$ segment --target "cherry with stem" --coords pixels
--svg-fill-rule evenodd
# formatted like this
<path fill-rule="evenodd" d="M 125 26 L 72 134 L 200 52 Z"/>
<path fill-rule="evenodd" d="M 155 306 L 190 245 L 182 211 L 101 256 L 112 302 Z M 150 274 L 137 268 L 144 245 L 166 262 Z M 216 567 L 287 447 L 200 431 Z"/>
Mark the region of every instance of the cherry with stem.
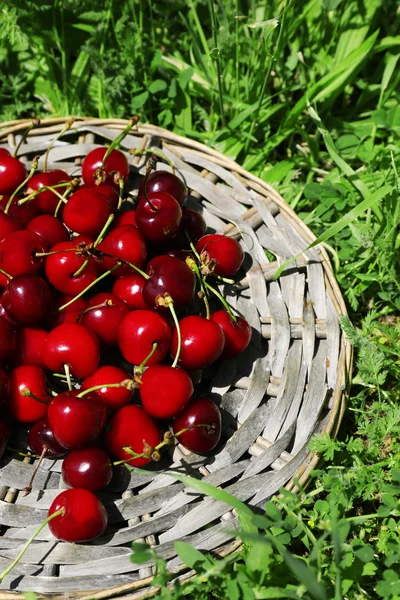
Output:
<path fill-rule="evenodd" d="M 29 181 L 31 179 L 38 168 L 38 161 L 40 157 L 36 155 L 32 162 L 31 169 L 27 177 L 16 189 L 10 197 L 4 210 L 4 214 L 8 214 L 8 212 L 11 206 L 14 199 L 18 193 Z"/>
<path fill-rule="evenodd" d="M 18 154 L 20 148 L 25 141 L 30 131 L 34 128 L 40 125 L 40 119 L 33 119 L 31 123 L 27 128 L 22 135 L 20 140 L 14 152 L 13 156 L 16 158 Z"/>
<path fill-rule="evenodd" d="M 229 314 L 232 320 L 236 325 L 237 322 L 237 318 L 234 314 L 231 308 L 221 294 L 206 281 L 204 279 L 204 283 L 207 288 L 208 289 L 220 300 Z"/>
<path fill-rule="evenodd" d="M 92 249 L 96 249 L 97 247 L 101 242 L 104 238 L 106 233 L 113 221 L 116 215 L 112 214 L 108 217 L 108 219 L 103 228 L 99 234 L 97 238 L 93 244 Z M 76 277 L 80 275 L 86 267 L 89 262 L 89 258 L 87 258 L 84 262 L 79 268 L 73 275 L 73 277 Z"/>
<path fill-rule="evenodd" d="M 83 290 L 73 298 L 69 301 L 57 309 L 61 312 L 66 308 L 71 305 L 99 282 L 105 278 L 113 272 L 121 263 L 119 261 L 116 265 L 109 270 L 105 272 L 101 275 L 94 281 L 91 283 Z"/>
<path fill-rule="evenodd" d="M 174 306 L 174 302 L 172 297 L 167 293 L 163 296 L 158 296 L 156 300 L 158 306 L 167 307 L 170 311 L 176 327 L 178 341 L 176 354 L 172 366 L 173 368 L 177 367 L 180 355 L 181 349 L 182 340 L 181 339 L 181 335 L 179 323 Z"/>

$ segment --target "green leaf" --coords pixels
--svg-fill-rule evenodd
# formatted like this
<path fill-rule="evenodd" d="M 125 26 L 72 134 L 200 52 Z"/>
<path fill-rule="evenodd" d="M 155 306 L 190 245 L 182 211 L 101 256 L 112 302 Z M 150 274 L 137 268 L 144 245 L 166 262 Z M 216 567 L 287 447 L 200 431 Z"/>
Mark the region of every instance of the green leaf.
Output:
<path fill-rule="evenodd" d="M 364 545 L 357 549 L 354 553 L 357 557 L 358 559 L 364 563 L 367 563 L 371 561 L 374 557 L 374 551 L 372 547 L 368 545 Z"/>
<path fill-rule="evenodd" d="M 149 91 L 145 91 L 133 97 L 131 101 L 131 107 L 133 111 L 137 110 L 143 107 L 143 106 L 147 101 L 149 97 Z"/>
<path fill-rule="evenodd" d="M 190 68 L 185 69 L 179 73 L 178 77 L 179 83 L 183 91 L 184 90 L 185 90 L 189 82 L 192 78 L 194 73 L 194 69 L 192 67 L 188 67 Z"/>
<path fill-rule="evenodd" d="M 167 84 L 164 80 L 160 79 L 156 79 L 148 86 L 148 90 L 150 94 L 156 94 L 157 92 L 165 90 L 167 88 Z"/>
<path fill-rule="evenodd" d="M 202 567 L 205 569 L 212 566 L 213 562 L 206 556 L 186 542 L 179 541 L 175 541 L 174 544 L 176 550 L 178 554 L 181 559 L 186 565 L 192 569 Z"/>

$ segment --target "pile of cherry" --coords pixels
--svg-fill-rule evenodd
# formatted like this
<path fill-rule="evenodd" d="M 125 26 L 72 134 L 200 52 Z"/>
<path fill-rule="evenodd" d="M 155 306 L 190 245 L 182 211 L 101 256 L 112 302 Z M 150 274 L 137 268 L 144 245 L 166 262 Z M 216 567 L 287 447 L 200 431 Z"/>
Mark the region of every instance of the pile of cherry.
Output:
<path fill-rule="evenodd" d="M 243 264 L 243 250 L 237 240 L 218 234 L 206 234 L 206 223 L 199 213 L 184 207 L 188 189 L 177 175 L 164 170 L 154 171 L 154 156 L 149 160 L 146 175 L 140 183 L 136 205 L 124 200 L 124 188 L 130 172 L 127 157 L 116 148 L 117 140 L 109 147 L 97 147 L 82 160 L 82 183 L 60 170 L 47 171 L 37 172 L 37 157 L 29 174 L 21 161 L 0 149 L 0 284 L 3 291 L 0 300 L 0 445 L 3 452 L 12 426 L 28 427 L 29 451 L 38 457 L 63 457 L 62 476 L 69 489 L 62 491 L 52 504 L 46 521 L 57 539 L 72 542 L 88 541 L 102 534 L 107 524 L 107 512 L 95 493 L 111 482 L 113 463 L 139 467 L 159 458 L 162 448 L 178 441 L 188 450 L 201 454 L 214 450 L 221 437 L 221 414 L 216 404 L 208 398 L 193 396 L 200 371 L 221 358 L 237 356 L 249 343 L 252 329 L 244 319 L 232 314 L 217 285 L 230 281 Z M 121 356 L 131 366 L 130 370 L 121 367 Z M 223 303 L 212 313 L 209 307 L 216 302 Z"/>

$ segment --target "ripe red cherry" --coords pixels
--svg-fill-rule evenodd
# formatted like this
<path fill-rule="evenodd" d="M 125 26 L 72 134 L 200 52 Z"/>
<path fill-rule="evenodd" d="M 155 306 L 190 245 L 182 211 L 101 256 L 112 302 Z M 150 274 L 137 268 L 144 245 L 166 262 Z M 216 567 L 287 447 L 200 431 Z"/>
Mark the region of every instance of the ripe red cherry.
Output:
<path fill-rule="evenodd" d="M 95 188 L 79 189 L 72 194 L 69 199 L 63 210 L 63 221 L 68 228 L 77 233 L 85 235 L 96 236 L 100 233 L 111 213 L 111 208 L 106 198 L 99 193 Z"/>
<path fill-rule="evenodd" d="M 97 294 L 90 299 L 85 314 L 80 318 L 80 323 L 88 327 L 94 331 L 98 337 L 101 343 L 107 346 L 111 346 L 117 344 L 118 330 L 122 321 L 129 311 L 128 306 L 119 298 L 111 293 L 103 292 Z M 87 310 L 92 306 L 93 310 Z"/>
<path fill-rule="evenodd" d="M 59 243 L 69 241 L 69 233 L 63 224 L 58 219 L 51 215 L 47 214 L 43 214 L 36 217 L 29 222 L 26 229 L 35 233 L 38 235 L 51 247 Z"/>
<path fill-rule="evenodd" d="M 23 183 L 27 176 L 27 170 L 21 161 L 3 152 L 0 158 L 0 195 L 11 194 Z"/>
<path fill-rule="evenodd" d="M 24 365 L 11 370 L 9 374 L 10 386 L 8 406 L 10 414 L 15 420 L 25 423 L 31 423 L 46 417 L 50 401 L 46 389 L 46 383 L 44 371 L 34 366 L 28 366 Z M 22 395 L 26 389 L 42 400 L 43 402 L 34 399 L 34 398 Z"/>
<path fill-rule="evenodd" d="M 210 365 L 221 356 L 224 348 L 225 337 L 222 329 L 218 324 L 199 316 L 193 315 L 184 318 L 179 322 L 182 340 L 182 346 L 179 361 L 179 365 L 185 369 L 192 370 L 202 369 Z M 176 329 L 173 330 L 171 349 L 171 355 L 175 356 L 178 344 L 178 338 Z"/>
<path fill-rule="evenodd" d="M 148 413 L 157 418 L 167 419 L 175 416 L 187 405 L 194 391 L 192 380 L 187 372 L 183 370 L 165 365 L 154 365 L 145 370 L 141 377 L 140 394 L 143 406 Z"/>
<path fill-rule="evenodd" d="M 169 193 L 182 207 L 185 202 L 187 195 L 187 188 L 180 178 L 173 174 L 163 170 L 152 172 L 149 176 L 146 183 L 146 191 L 147 195 L 154 193 Z M 139 195 L 144 197 L 144 187 L 145 179 L 143 179 L 139 188 Z"/>
<path fill-rule="evenodd" d="M 142 454 L 149 445 L 152 448 L 156 447 L 161 441 L 161 433 L 158 426 L 151 416 L 142 407 L 135 405 L 129 405 L 120 409 L 112 418 L 109 422 L 104 437 L 107 449 L 110 453 L 118 459 L 128 461 L 130 465 L 138 467 L 147 464 L 152 459 L 148 458 L 132 458 L 131 454 L 122 448 L 129 447 L 138 454 Z"/>
<path fill-rule="evenodd" d="M 54 517 L 49 523 L 49 528 L 51 532 L 57 539 L 68 542 L 76 543 L 87 542 L 100 536 L 106 529 L 108 520 L 106 510 L 104 506 L 93 493 L 88 490 L 77 488 L 73 488 L 62 492 L 57 496 L 49 508 L 48 515 L 49 516 L 61 509 L 64 509 L 64 514 Z"/>
<path fill-rule="evenodd" d="M 6 237 L 9 234 L 15 231 L 22 229 L 22 225 L 18 219 L 2 212 L 0 212 L 0 241 Z"/>
<path fill-rule="evenodd" d="M 91 375 L 83 381 L 81 390 L 85 390 L 100 385 L 105 385 L 105 387 L 97 390 L 97 393 L 101 398 L 104 404 L 107 409 L 114 412 L 118 410 L 129 403 L 132 399 L 133 391 L 123 387 L 114 388 L 106 387 L 106 384 L 120 383 L 125 380 L 131 379 L 129 373 L 119 367 L 108 365 L 100 367 Z"/>
<path fill-rule="evenodd" d="M 72 488 L 79 488 L 89 490 L 93 492 L 103 489 L 111 481 L 112 475 L 112 465 L 108 454 L 102 449 L 98 447 L 90 447 L 71 451 L 65 458 L 62 465 L 62 475 L 65 483 Z"/>
<path fill-rule="evenodd" d="M 143 289 L 146 281 L 144 277 L 138 273 L 131 273 L 131 274 L 120 277 L 116 279 L 112 289 L 113 293 L 127 304 L 130 309 L 146 309 L 147 306 L 143 298 Z"/>
<path fill-rule="evenodd" d="M 157 348 L 152 356 L 146 363 L 147 366 L 153 365 L 161 361 L 166 355 L 168 351 L 171 339 L 171 330 L 166 320 L 160 314 L 147 310 L 137 310 L 131 312 L 125 317 L 120 326 L 118 334 L 118 345 L 125 359 L 132 364 L 139 366 L 151 352 L 153 348 L 153 344 L 157 342 Z"/>
<path fill-rule="evenodd" d="M 189 405 L 175 418 L 173 425 L 173 430 L 175 434 L 186 428 L 193 428 L 179 435 L 178 439 L 181 444 L 191 451 L 200 454 L 208 452 L 216 446 L 220 439 L 222 422 L 220 410 L 215 403 L 208 399 L 200 398 L 191 401 Z M 206 427 L 196 427 L 202 424 L 206 425 Z"/>
<path fill-rule="evenodd" d="M 175 248 L 189 248 L 189 240 L 195 244 L 199 239 L 205 235 L 207 227 L 206 223 L 201 214 L 196 211 L 184 207 L 182 210 L 182 218 L 178 232 L 172 241 Z"/>
<path fill-rule="evenodd" d="M 114 182 L 114 174 L 117 172 L 122 179 L 126 180 L 129 174 L 129 164 L 127 158 L 120 150 L 113 149 L 105 161 L 104 170 L 107 176 L 106 181 L 111 183 Z M 96 177 L 96 171 L 102 167 L 103 158 L 107 151 L 107 148 L 103 147 L 98 147 L 88 153 L 84 159 L 82 165 L 82 176 L 85 184 L 91 184 L 95 183 Z"/>
<path fill-rule="evenodd" d="M 63 306 L 75 297 L 73 296 L 60 294 L 55 298 L 53 311 L 49 317 L 49 329 L 53 329 L 63 323 L 76 323 L 80 315 L 87 307 L 87 300 L 81 297 L 61 311 L 56 310 L 60 307 Z"/>
<path fill-rule="evenodd" d="M 15 344 L 12 358 L 12 362 L 14 366 L 27 365 L 37 366 L 42 369 L 46 369 L 44 362 L 43 354 L 44 350 L 44 345 L 48 335 L 47 331 L 43 329 L 29 328 L 19 328 L 15 334 Z"/>
<path fill-rule="evenodd" d="M 12 353 L 14 345 L 14 329 L 11 323 L 6 319 L 0 316 L 0 364 L 8 361 Z"/>
<path fill-rule="evenodd" d="M 13 276 L 19 275 L 24 273 L 39 274 L 43 263 L 43 257 L 37 257 L 35 253 L 42 253 L 47 251 L 47 244 L 36 234 L 30 231 L 23 230 L 17 231 L 11 233 L 0 242 L 0 265 L 3 270 Z"/>
<path fill-rule="evenodd" d="M 137 228 L 130 225 L 124 225 L 111 231 L 99 245 L 97 249 L 110 255 L 124 260 L 140 268 L 144 264 L 147 253 L 146 245 L 143 237 Z M 112 272 L 117 276 L 131 274 L 133 269 L 128 265 L 122 264 Z M 114 267 L 117 262 L 114 258 L 107 257 L 105 256 L 103 260 L 105 268 L 108 270 Z"/>
<path fill-rule="evenodd" d="M 51 372 L 63 373 L 65 364 L 69 364 L 72 375 L 83 378 L 89 376 L 97 369 L 100 357 L 100 348 L 98 339 L 91 329 L 79 324 L 68 323 L 64 323 L 51 331 L 47 337 L 44 349 L 44 360 L 47 367 Z"/>
<path fill-rule="evenodd" d="M 114 225 L 115 227 L 119 227 L 123 225 L 128 225 L 137 226 L 136 219 L 136 214 L 135 210 L 128 210 L 124 212 L 123 212 L 116 216 L 115 220 L 114 221 Z"/>
<path fill-rule="evenodd" d="M 250 343 L 252 332 L 251 328 L 247 321 L 241 317 L 236 317 L 237 321 L 235 324 L 228 312 L 224 310 L 220 310 L 211 314 L 211 320 L 216 323 L 218 323 L 223 330 L 225 335 L 225 345 L 222 354 L 222 358 L 229 358 L 234 357 L 241 353 L 248 345 Z"/>
<path fill-rule="evenodd" d="M 116 211 L 119 201 L 119 194 L 115 184 L 104 182 L 97 185 L 93 184 L 91 185 L 87 184 L 83 184 L 79 189 L 94 189 L 102 195 L 108 202 L 112 212 Z"/>
<path fill-rule="evenodd" d="M 178 309 L 188 304 L 193 300 L 195 291 L 195 276 L 193 272 L 187 265 L 176 258 L 166 255 L 154 257 L 148 264 L 147 272 L 150 276 L 145 285 L 143 291 L 143 297 L 147 305 L 151 308 L 158 306 L 157 299 L 158 296 L 164 297 L 167 293 L 172 297 L 175 305 Z"/>
<path fill-rule="evenodd" d="M 19 206 L 18 203 L 22 198 L 19 196 L 15 196 L 10 207 L 9 207 L 7 212 L 8 216 L 17 219 L 21 224 L 22 228 L 27 226 L 30 221 L 38 215 L 38 210 L 37 206 L 32 203 L 25 203 Z M 3 212 L 8 204 L 10 197 L 9 195 L 4 195 L 0 200 L 0 211 Z"/>
<path fill-rule="evenodd" d="M 244 253 L 240 245 L 235 239 L 219 234 L 211 234 L 203 236 L 197 243 L 196 248 L 197 252 L 206 259 L 215 262 L 214 272 L 219 275 L 225 277 L 232 277 L 238 271 L 242 264 L 244 259 Z"/>
<path fill-rule="evenodd" d="M 6 403 L 8 399 L 9 389 L 9 379 L 7 374 L 4 369 L 0 367 L 0 406 L 4 406 Z"/>
<path fill-rule="evenodd" d="M 182 216 L 182 211 L 178 202 L 170 195 L 166 193 L 158 192 L 148 195 L 148 201 L 145 197 L 141 198 L 136 208 L 136 218 L 137 226 L 146 239 L 153 243 L 162 243 L 170 239 L 177 233 Z"/>
<path fill-rule="evenodd" d="M 57 244 L 51 248 L 51 252 L 57 252 L 46 257 L 45 269 L 48 280 L 57 290 L 64 294 L 74 296 L 80 293 L 97 278 L 97 269 L 93 259 L 90 259 L 84 270 L 77 276 L 74 275 L 85 261 L 85 257 L 79 255 L 71 250 L 76 248 L 76 243 L 72 241 L 70 242 L 64 242 Z"/>
<path fill-rule="evenodd" d="M 11 156 L 10 152 L 5 148 L 0 148 L 0 157 L 5 156 Z"/>
<path fill-rule="evenodd" d="M 71 177 L 63 170 L 56 169 L 56 170 L 45 172 L 35 174 L 29 181 L 29 187 L 27 191 L 28 195 L 34 191 L 36 191 L 44 187 L 53 187 L 65 182 L 65 186 L 57 187 L 56 189 L 58 193 L 62 195 L 71 181 Z M 41 213 L 54 215 L 56 209 L 60 199 L 52 190 L 44 190 L 28 203 L 38 206 Z"/>
<path fill-rule="evenodd" d="M 49 287 L 45 281 L 37 275 L 27 274 L 22 274 L 13 277 L 5 289 L 2 295 L 1 300 L 3 306 L 8 315 L 18 324 L 23 326 L 38 325 L 43 321 L 51 309 L 52 301 L 52 295 Z"/>
<path fill-rule="evenodd" d="M 71 390 L 58 395 L 52 399 L 48 412 L 48 421 L 56 440 L 65 448 L 69 450 L 85 447 L 95 441 L 99 436 L 104 426 L 106 418 L 106 409 L 99 395 L 95 392 L 90 392 L 81 398 L 78 395 L 80 390 Z"/>
<path fill-rule="evenodd" d="M 28 445 L 34 453 L 40 456 L 46 447 L 46 457 L 59 457 L 66 454 L 67 450 L 60 445 L 55 438 L 48 422 L 47 418 L 44 418 L 34 424 L 31 428 L 28 435 Z"/>

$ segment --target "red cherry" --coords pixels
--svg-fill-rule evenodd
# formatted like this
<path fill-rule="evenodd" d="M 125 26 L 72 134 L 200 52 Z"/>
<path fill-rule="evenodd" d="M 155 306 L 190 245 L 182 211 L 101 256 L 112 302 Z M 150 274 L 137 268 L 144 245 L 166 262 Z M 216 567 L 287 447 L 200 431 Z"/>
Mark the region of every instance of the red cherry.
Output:
<path fill-rule="evenodd" d="M 167 419 L 175 416 L 187 405 L 194 391 L 192 380 L 187 372 L 181 369 L 176 368 L 164 365 L 154 365 L 145 370 L 141 377 L 140 394 L 143 406 L 148 413 L 157 418 Z"/>
<path fill-rule="evenodd" d="M 11 356 L 13 350 L 14 344 L 14 328 L 10 322 L 5 318 L 0 316 L 0 364 L 8 361 Z"/>
<path fill-rule="evenodd" d="M 56 310 L 60 307 L 70 302 L 75 297 L 69 295 L 59 294 L 54 301 L 54 309 L 52 313 L 49 317 L 49 328 L 52 329 L 63 323 L 76 323 L 80 315 L 87 307 L 88 302 L 82 297 L 80 297 L 61 311 Z"/>
<path fill-rule="evenodd" d="M 15 336 L 15 345 L 12 357 L 12 362 L 14 366 L 26 365 L 30 365 L 45 369 L 43 354 L 44 352 L 44 345 L 48 335 L 47 331 L 43 329 L 27 328 L 21 328 L 16 331 Z"/>
<path fill-rule="evenodd" d="M 154 193 L 169 193 L 182 207 L 185 202 L 187 195 L 187 188 L 180 178 L 173 174 L 163 170 L 152 172 L 147 179 L 146 186 L 146 191 L 147 195 Z M 144 187 L 145 179 L 143 179 L 139 188 L 139 195 L 144 197 Z"/>
<path fill-rule="evenodd" d="M 3 306 L 8 315 L 18 324 L 23 326 L 38 325 L 43 321 L 51 309 L 52 301 L 52 295 L 49 287 L 45 281 L 39 276 L 30 274 L 22 274 L 13 277 L 5 289 L 2 295 L 1 300 Z"/>
<path fill-rule="evenodd" d="M 111 293 L 103 292 L 94 296 L 90 299 L 85 314 L 80 318 L 80 323 L 92 329 L 97 335 L 101 343 L 107 346 L 111 346 L 117 344 L 118 330 L 122 321 L 129 311 L 128 306 L 119 298 Z M 91 306 L 93 310 L 88 310 Z M 99 307 L 102 303 L 104 305 Z"/>
<path fill-rule="evenodd" d="M 18 220 L 22 227 L 26 227 L 30 221 L 38 215 L 38 210 L 37 206 L 32 203 L 25 203 L 21 205 L 16 204 L 23 199 L 19 196 L 15 196 L 10 207 L 9 207 L 7 212 L 8 216 Z M 9 195 L 4 195 L 0 200 L 0 211 L 3 213 L 5 209 L 8 204 L 10 197 Z"/>
<path fill-rule="evenodd" d="M 98 247 L 99 250 L 126 261 L 140 268 L 144 264 L 147 253 L 146 245 L 143 237 L 137 228 L 130 225 L 124 225 L 115 229 L 108 234 Z M 123 264 L 113 271 L 113 274 L 117 276 L 131 274 L 133 269 L 129 265 Z M 104 265 L 107 270 L 113 268 L 117 262 L 114 258 L 104 257 Z"/>
<path fill-rule="evenodd" d="M 147 464 L 152 459 L 148 458 L 132 458 L 131 454 L 122 448 L 129 447 L 138 454 L 142 454 L 148 445 L 152 448 L 156 447 L 161 441 L 161 433 L 159 427 L 149 414 L 141 406 L 129 405 L 120 409 L 112 418 L 104 435 L 106 446 L 109 452 L 118 459 L 128 461 L 130 465 L 138 467 Z"/>
<path fill-rule="evenodd" d="M 55 438 L 47 419 L 45 418 L 36 422 L 31 428 L 28 435 L 28 445 L 34 453 L 40 456 L 46 447 L 46 457 L 59 457 L 66 454 L 67 450 L 60 445 Z"/>
<path fill-rule="evenodd" d="M 28 195 L 34 191 L 36 191 L 44 187 L 53 187 L 65 182 L 65 186 L 57 187 L 56 189 L 58 193 L 62 195 L 71 181 L 71 177 L 64 171 L 57 169 L 57 170 L 39 173 L 35 174 L 29 181 L 29 187 L 27 191 Z M 37 205 L 41 213 L 54 215 L 56 209 L 60 200 L 59 196 L 51 190 L 44 190 L 28 203 Z"/>
<path fill-rule="evenodd" d="M 98 447 L 87 447 L 89 448 L 75 450 L 71 451 L 63 461 L 62 468 L 62 475 L 65 483 L 72 488 L 79 488 L 89 490 L 93 492 L 103 489 L 111 481 L 112 475 L 112 465 L 109 456 L 105 451 Z"/>
<path fill-rule="evenodd" d="M 178 232 L 172 241 L 175 248 L 189 248 L 189 240 L 195 244 L 199 239 L 205 235 L 207 227 L 206 223 L 201 214 L 196 211 L 184 207 L 182 210 L 182 218 Z M 188 240 L 187 234 L 189 238 Z"/>
<path fill-rule="evenodd" d="M 216 323 L 218 323 L 224 332 L 225 336 L 225 345 L 221 356 L 224 358 L 230 358 L 238 355 L 247 347 L 250 342 L 252 334 L 251 328 L 247 321 L 241 317 L 236 317 L 237 320 L 236 325 L 226 310 L 220 310 L 211 314 L 211 320 Z"/>
<path fill-rule="evenodd" d="M 196 244 L 196 249 L 199 254 L 214 262 L 215 264 L 214 272 L 219 275 L 225 277 L 232 277 L 238 271 L 242 264 L 244 259 L 244 253 L 240 245 L 235 239 L 219 234 L 210 234 L 202 237 Z"/>
<path fill-rule="evenodd" d="M 51 215 L 47 214 L 43 214 L 36 217 L 29 222 L 26 229 L 35 233 L 38 235 L 51 247 L 59 243 L 69 241 L 69 233 L 65 227 L 58 219 Z"/>
<path fill-rule="evenodd" d="M 104 506 L 93 493 L 84 489 L 75 488 L 66 490 L 59 494 L 52 503 L 48 512 L 49 516 L 61 509 L 64 509 L 64 514 L 54 517 L 49 523 L 49 528 L 51 532 L 57 539 L 68 542 L 77 543 L 90 541 L 100 536 L 105 530 L 107 526 L 107 513 Z"/>
<path fill-rule="evenodd" d="M 1 458 L 7 445 L 9 436 L 10 434 L 10 428 L 9 423 L 3 418 L 5 417 L 0 417 L 0 458 Z"/>
<path fill-rule="evenodd" d="M 168 351 L 171 339 L 171 330 L 167 322 L 160 314 L 147 310 L 137 310 L 131 312 L 125 317 L 120 326 L 118 334 L 118 345 L 125 359 L 132 364 L 139 366 L 151 352 L 153 348 L 153 344 L 157 342 L 157 348 L 152 356 L 146 363 L 147 367 L 161 361 L 166 355 Z"/>
<path fill-rule="evenodd" d="M 0 406 L 4 406 L 7 402 L 8 401 L 9 387 L 9 378 L 7 374 L 4 369 L 0 367 Z"/>
<path fill-rule="evenodd" d="M 165 253 L 169 256 L 170 256 L 174 257 L 181 261 L 185 263 L 187 258 L 193 258 L 193 255 L 191 251 L 184 249 L 178 248 L 174 248 L 169 250 Z"/>
<path fill-rule="evenodd" d="M 75 232 L 85 235 L 97 236 L 101 231 L 111 213 L 111 208 L 106 198 L 99 193 L 95 188 L 88 188 L 84 189 L 79 189 L 72 194 L 64 207 L 63 216 L 63 221 L 68 228 Z"/>
<path fill-rule="evenodd" d="M 37 235 L 30 231 L 22 230 L 24 231 L 16 231 L 11 233 L 0 242 L 0 265 L 3 270 L 13 276 L 19 275 L 24 273 L 39 274 L 43 263 L 43 257 L 37 257 L 35 253 L 42 253 L 47 251 L 47 244 Z"/>
<path fill-rule="evenodd" d="M 45 269 L 48 280 L 57 290 L 64 294 L 74 296 L 80 293 L 97 278 L 97 269 L 93 259 L 90 259 L 84 270 L 77 276 L 73 276 L 85 262 L 85 258 L 70 250 L 76 248 L 76 242 L 64 242 L 57 244 L 51 248 L 51 252 L 57 252 L 46 257 Z"/>
<path fill-rule="evenodd" d="M 131 274 L 120 277 L 116 279 L 112 290 L 113 294 L 117 296 L 127 304 L 130 309 L 146 309 L 147 305 L 144 301 L 142 293 L 146 280 L 143 276 L 138 273 L 131 273 Z"/>
<path fill-rule="evenodd" d="M 46 383 L 44 371 L 37 367 L 24 365 L 14 369 L 9 373 L 10 387 L 8 406 L 11 416 L 19 422 L 28 423 L 34 422 L 46 417 L 50 401 L 46 389 Z M 44 402 L 38 401 L 31 397 L 23 395 L 26 389 Z"/>
<path fill-rule="evenodd" d="M 166 193 L 158 192 L 148 195 L 148 201 L 145 197 L 141 198 L 136 208 L 136 218 L 137 226 L 146 239 L 154 243 L 162 243 L 170 239 L 177 233 L 182 216 L 182 211 L 178 202 L 172 196 Z"/>
<path fill-rule="evenodd" d="M 48 421 L 56 440 L 65 448 L 69 450 L 85 447 L 95 441 L 99 436 L 104 426 L 106 418 L 106 409 L 99 395 L 95 392 L 90 392 L 83 396 L 82 398 L 78 397 L 79 390 L 71 390 L 58 395 L 52 399 L 48 412 Z"/>
<path fill-rule="evenodd" d="M 192 370 L 202 369 L 207 367 L 220 357 L 224 349 L 225 336 L 222 329 L 218 324 L 199 316 L 193 315 L 180 320 L 179 324 L 181 333 L 182 343 L 181 351 L 179 361 L 179 365 L 185 369 Z M 176 355 L 178 343 L 178 338 L 176 329 L 174 329 L 172 337 L 171 350 L 172 357 Z"/>
<path fill-rule="evenodd" d="M 98 185 L 92 184 L 85 184 L 81 185 L 79 189 L 94 189 L 98 191 L 108 202 L 112 212 L 116 211 L 119 201 L 119 194 L 115 184 L 105 182 Z"/>
<path fill-rule="evenodd" d="M 69 364 L 72 375 L 83 378 L 89 376 L 97 369 L 100 357 L 100 348 L 98 340 L 92 330 L 80 324 L 64 323 L 51 331 L 47 338 L 44 349 L 44 360 L 47 367 L 51 372 L 63 373 L 65 364 Z"/>
<path fill-rule="evenodd" d="M 200 454 L 208 452 L 216 446 L 220 439 L 222 422 L 220 411 L 215 403 L 208 399 L 201 398 L 192 400 L 188 406 L 175 418 L 173 425 L 173 430 L 175 434 L 186 428 L 193 428 L 179 435 L 178 439 L 181 444 L 191 451 Z M 207 427 L 196 427 L 203 424 Z"/>
<path fill-rule="evenodd" d="M 21 161 L 3 152 L 0 158 L 0 195 L 8 194 L 12 194 L 24 181 L 27 177 L 27 170 Z"/>
<path fill-rule="evenodd" d="M 99 385 L 119 383 L 132 377 L 126 371 L 119 367 L 108 365 L 99 368 L 91 375 L 83 381 L 81 390 L 85 390 Z M 106 387 L 96 390 L 97 393 L 101 398 L 106 408 L 111 411 L 115 411 L 128 404 L 132 400 L 133 391 L 123 387 L 113 388 L 104 386 Z"/>
<path fill-rule="evenodd" d="M 0 148 L 0 157 L 3 156 L 11 156 L 10 152 L 5 148 L 1 147 L 3 148 Z"/>
<path fill-rule="evenodd" d="M 115 227 L 119 227 L 123 225 L 131 225 L 136 227 L 137 226 L 136 219 L 136 214 L 135 210 L 128 210 L 124 212 L 123 212 L 118 215 L 117 216 L 114 221 L 114 225 Z"/>
<path fill-rule="evenodd" d="M 148 264 L 146 272 L 150 275 L 150 279 L 146 281 L 143 291 L 143 297 L 147 305 L 151 308 L 158 306 L 157 301 L 158 296 L 164 297 L 168 293 L 172 298 L 176 307 L 179 308 L 188 304 L 193 300 L 195 291 L 195 276 L 192 270 L 185 264 L 178 259 L 167 255 L 154 257 Z"/>
<path fill-rule="evenodd" d="M 127 158 L 120 150 L 113 149 L 105 161 L 104 170 L 107 176 L 106 182 L 114 182 L 114 174 L 117 172 L 122 179 L 126 180 L 129 174 L 129 164 Z M 85 184 L 91 184 L 95 183 L 96 175 L 96 171 L 102 167 L 102 162 L 108 148 L 103 147 L 97 147 L 88 153 L 84 159 L 82 165 L 82 176 Z"/>
<path fill-rule="evenodd" d="M 0 241 L 6 237 L 9 234 L 15 231 L 22 229 L 22 225 L 18 219 L 2 212 L 0 212 Z"/>

